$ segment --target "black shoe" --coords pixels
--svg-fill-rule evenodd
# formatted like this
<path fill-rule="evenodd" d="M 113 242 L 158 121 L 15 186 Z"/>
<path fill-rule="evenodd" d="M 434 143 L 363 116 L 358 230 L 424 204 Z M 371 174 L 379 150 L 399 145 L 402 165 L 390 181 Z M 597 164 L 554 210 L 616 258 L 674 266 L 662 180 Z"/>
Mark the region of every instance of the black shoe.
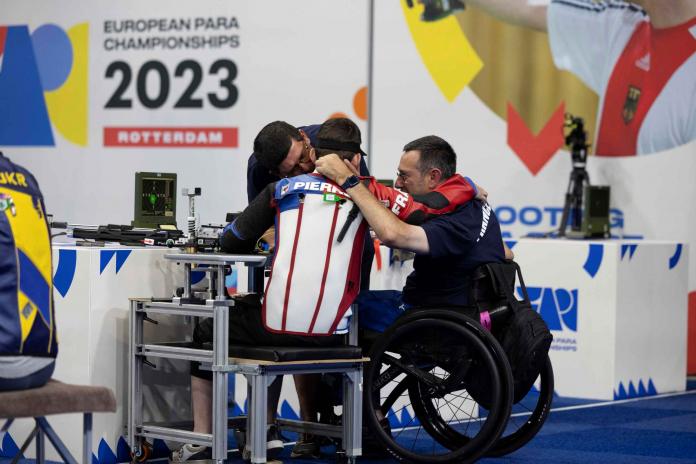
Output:
<path fill-rule="evenodd" d="M 283 452 L 283 442 L 280 437 L 277 426 L 273 424 L 268 426 L 267 431 L 266 456 L 268 460 L 274 460 Z M 247 461 L 251 459 L 251 450 L 248 443 L 246 443 L 243 449 L 242 456 L 243 460 Z"/>
<path fill-rule="evenodd" d="M 316 459 L 321 458 L 320 446 L 319 441 L 319 437 L 303 434 L 294 446 L 291 452 L 291 458 Z"/>
<path fill-rule="evenodd" d="M 283 442 L 280 437 L 277 425 L 272 424 L 268 426 L 267 433 L 267 441 L 266 445 L 267 449 L 266 451 L 268 459 L 275 459 L 282 453 L 283 449 Z"/>

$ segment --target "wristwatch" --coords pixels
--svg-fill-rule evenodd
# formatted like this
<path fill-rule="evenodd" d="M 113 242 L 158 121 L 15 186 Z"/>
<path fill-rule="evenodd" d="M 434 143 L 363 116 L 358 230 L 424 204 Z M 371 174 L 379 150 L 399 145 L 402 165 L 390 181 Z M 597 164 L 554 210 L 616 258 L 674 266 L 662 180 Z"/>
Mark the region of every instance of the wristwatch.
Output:
<path fill-rule="evenodd" d="M 359 177 L 355 175 L 352 175 L 347 178 L 345 182 L 340 186 L 342 190 L 346 191 L 348 189 L 354 187 L 360 183 L 360 181 Z"/>

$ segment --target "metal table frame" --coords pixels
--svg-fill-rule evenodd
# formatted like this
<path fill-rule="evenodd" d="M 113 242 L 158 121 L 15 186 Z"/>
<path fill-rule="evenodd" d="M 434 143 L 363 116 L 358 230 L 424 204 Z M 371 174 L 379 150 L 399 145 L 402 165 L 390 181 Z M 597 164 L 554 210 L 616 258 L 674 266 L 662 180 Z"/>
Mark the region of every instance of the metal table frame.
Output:
<path fill-rule="evenodd" d="M 266 435 L 267 387 L 277 375 L 334 372 L 343 374 L 344 406 L 343 427 L 299 421 L 282 420 L 278 423 L 286 429 L 343 438 L 346 459 L 351 463 L 361 454 L 362 424 L 362 365 L 366 358 L 341 360 L 315 360 L 291 362 L 276 362 L 228 358 L 229 319 L 228 310 L 234 306 L 234 300 L 225 298 L 225 267 L 243 261 L 249 268 L 249 289 L 261 292 L 263 283 L 263 268 L 267 256 L 242 255 L 182 254 L 165 254 L 165 258 L 185 265 L 183 296 L 167 301 L 131 298 L 130 309 L 128 440 L 134 456 L 141 456 L 143 440 L 156 438 L 212 447 L 212 459 L 218 464 L 227 458 L 227 432 L 228 422 L 227 407 L 228 373 L 241 373 L 247 378 L 249 409 L 247 431 L 252 463 L 266 462 Z M 142 368 L 148 357 L 157 357 L 201 362 L 213 371 L 212 434 L 195 433 L 176 424 L 146 424 L 143 420 Z M 143 324 L 148 319 L 148 313 L 214 318 L 213 350 L 198 349 L 179 343 L 153 344 L 143 342 Z M 210 273 L 210 282 L 215 282 L 216 298 L 192 303 L 191 274 L 193 265 L 206 265 L 195 270 Z M 357 345 L 357 310 L 353 308 L 349 337 L 349 344 Z"/>
<path fill-rule="evenodd" d="M 130 299 L 129 388 L 128 430 L 129 443 L 135 456 L 142 452 L 142 440 L 158 438 L 208 446 L 212 448 L 212 458 L 220 464 L 227 457 L 227 408 L 228 372 L 232 372 L 228 355 L 228 340 L 229 336 L 228 309 L 234 306 L 234 300 L 225 298 L 225 267 L 241 262 L 249 266 L 249 287 L 257 287 L 263 283 L 263 274 L 253 272 L 257 268 L 263 269 L 267 257 L 258 255 L 178 254 L 165 254 L 165 259 L 184 264 L 184 294 L 167 302 L 154 301 L 150 299 Z M 156 425 L 148 425 L 143 422 L 142 393 L 142 367 L 147 357 L 158 357 L 202 362 L 211 365 L 213 371 L 212 434 L 195 433 L 185 429 Z M 174 344 L 145 344 L 143 338 L 143 325 L 148 313 L 213 318 L 214 336 L 212 350 L 195 349 Z M 211 279 L 215 282 L 216 298 L 205 300 L 205 304 L 192 303 L 191 274 L 194 263 L 198 266 L 196 270 L 211 273 Z"/>

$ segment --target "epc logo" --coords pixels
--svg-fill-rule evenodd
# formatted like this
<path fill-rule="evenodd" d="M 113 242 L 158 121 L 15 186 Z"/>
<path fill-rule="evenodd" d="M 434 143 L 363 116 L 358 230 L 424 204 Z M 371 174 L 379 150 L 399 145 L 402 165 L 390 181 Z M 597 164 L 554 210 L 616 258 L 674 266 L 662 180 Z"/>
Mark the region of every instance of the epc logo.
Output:
<path fill-rule="evenodd" d="M 65 31 L 55 24 L 46 24 L 39 27 L 30 34 L 27 26 L 0 26 L 0 100 L 2 107 L 0 114 L 0 145 L 13 146 L 55 146 L 53 128 L 69 141 L 82 146 L 87 146 L 87 72 L 88 24 L 83 22 Z"/>
<path fill-rule="evenodd" d="M 575 332 L 577 331 L 578 289 L 569 290 L 560 288 L 556 289 L 540 287 L 527 287 L 528 293 L 532 307 L 540 314 L 547 324 L 550 330 L 555 331 L 569 330 Z M 521 290 L 518 286 L 517 291 L 518 295 L 521 295 Z"/>

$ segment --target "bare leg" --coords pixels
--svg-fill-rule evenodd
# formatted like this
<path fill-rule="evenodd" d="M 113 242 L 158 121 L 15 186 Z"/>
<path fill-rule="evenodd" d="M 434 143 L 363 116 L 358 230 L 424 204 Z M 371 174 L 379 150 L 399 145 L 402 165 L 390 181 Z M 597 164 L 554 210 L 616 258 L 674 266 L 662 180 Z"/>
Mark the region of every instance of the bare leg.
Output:
<path fill-rule="evenodd" d="M 293 376 L 298 396 L 300 407 L 300 415 L 302 420 L 316 422 L 318 419 L 319 400 L 318 396 L 319 390 L 319 384 L 321 380 L 321 374 L 304 374 Z"/>
<path fill-rule="evenodd" d="M 268 390 L 268 397 L 267 420 L 267 424 L 271 424 L 274 423 L 279 402 L 282 386 L 283 376 L 276 376 L 273 382 L 269 385 Z"/>
<path fill-rule="evenodd" d="M 212 434 L 212 382 L 208 380 L 191 376 L 191 382 L 192 402 L 194 425 L 194 432 Z"/>
<path fill-rule="evenodd" d="M 212 433 L 212 382 L 198 377 L 191 376 L 192 403 L 194 424 L 194 432 L 205 433 Z M 282 376 L 278 376 L 269 386 L 268 399 L 268 412 L 267 419 L 269 424 L 274 422 L 281 392 L 282 384 Z"/>

